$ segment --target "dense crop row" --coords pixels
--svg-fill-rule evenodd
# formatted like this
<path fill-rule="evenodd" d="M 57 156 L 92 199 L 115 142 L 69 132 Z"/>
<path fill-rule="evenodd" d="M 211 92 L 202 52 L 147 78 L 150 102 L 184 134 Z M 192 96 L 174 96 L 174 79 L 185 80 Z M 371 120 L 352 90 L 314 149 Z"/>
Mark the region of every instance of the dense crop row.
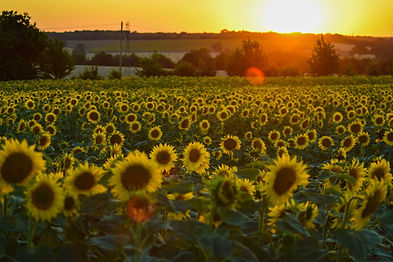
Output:
<path fill-rule="evenodd" d="M 278 261 L 391 260 L 393 244 L 392 178 L 390 166 L 393 155 L 393 92 L 389 78 L 273 79 L 264 86 L 249 86 L 243 78 L 143 78 L 118 81 L 85 82 L 79 81 L 1 83 L 0 93 L 0 164 L 1 216 L 0 256 L 7 260 L 45 259 L 63 261 L 256 261 Z M 309 82 L 307 86 L 298 85 L 302 81 Z"/>

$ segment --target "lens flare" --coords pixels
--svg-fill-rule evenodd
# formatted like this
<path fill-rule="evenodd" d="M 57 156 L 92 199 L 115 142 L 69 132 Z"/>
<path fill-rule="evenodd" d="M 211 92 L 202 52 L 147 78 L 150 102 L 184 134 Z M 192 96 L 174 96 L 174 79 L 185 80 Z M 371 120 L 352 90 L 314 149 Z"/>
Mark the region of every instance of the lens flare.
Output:
<path fill-rule="evenodd" d="M 250 84 L 255 85 L 259 85 L 263 83 L 264 81 L 264 74 L 259 68 L 253 67 L 251 67 L 247 69 L 246 74 L 247 79 Z"/>

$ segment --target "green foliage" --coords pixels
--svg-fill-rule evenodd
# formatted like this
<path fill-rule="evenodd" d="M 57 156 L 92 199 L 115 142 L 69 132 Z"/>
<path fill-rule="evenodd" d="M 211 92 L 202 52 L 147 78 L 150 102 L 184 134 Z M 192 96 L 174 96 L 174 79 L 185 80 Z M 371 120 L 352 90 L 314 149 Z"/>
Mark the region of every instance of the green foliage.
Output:
<path fill-rule="evenodd" d="M 314 46 L 313 52 L 308 62 L 311 70 L 311 74 L 321 76 L 326 75 L 330 75 L 336 73 L 338 68 L 339 63 L 339 59 L 334 48 L 334 45 L 324 40 L 323 35 L 321 35 L 321 38 L 317 40 L 316 44 Z"/>
<path fill-rule="evenodd" d="M 74 58 L 75 62 L 75 64 L 80 65 L 84 65 L 87 63 L 86 56 L 86 49 L 84 44 L 82 43 L 78 43 L 74 49 L 72 51 L 72 57 Z"/>
<path fill-rule="evenodd" d="M 108 79 L 112 80 L 115 79 L 121 79 L 122 77 L 122 73 L 118 70 L 113 69 L 112 71 L 111 69 L 110 75 L 109 73 Z"/>
<path fill-rule="evenodd" d="M 206 48 L 202 48 L 198 50 L 192 50 L 184 55 L 182 59 L 179 62 L 183 68 L 183 72 L 186 73 L 185 67 L 183 63 L 187 63 L 193 66 L 194 68 L 194 76 L 215 76 L 216 72 L 214 60 L 210 53 L 210 51 Z M 189 66 L 188 71 L 190 68 Z"/>
<path fill-rule="evenodd" d="M 259 42 L 248 39 L 247 41 L 243 41 L 242 49 L 236 48 L 229 59 L 227 64 L 226 71 L 230 76 L 245 76 L 247 69 L 253 67 L 259 68 L 260 70 L 264 71 L 267 64 L 267 57 L 260 46 Z"/>
<path fill-rule="evenodd" d="M 79 74 L 78 78 L 85 80 L 89 79 L 94 80 L 100 80 L 101 78 L 98 74 L 98 68 L 96 65 L 95 67 L 87 68 L 82 72 Z"/>
<path fill-rule="evenodd" d="M 0 58 L 0 80 L 20 80 L 40 78 L 61 78 L 69 74 L 73 67 L 74 63 L 69 54 L 63 50 L 63 46 L 61 42 L 57 40 L 51 40 L 33 24 L 30 23 L 30 17 L 26 12 L 22 15 L 14 11 L 3 11 L 0 18 Z"/>
<path fill-rule="evenodd" d="M 156 52 L 153 53 L 153 54 L 148 57 L 144 57 L 140 58 L 139 62 L 142 69 L 137 72 L 138 77 L 139 76 L 148 76 L 146 77 L 153 76 L 160 76 L 167 75 L 167 71 L 165 71 L 163 66 L 160 62 L 162 61 L 162 55 L 161 55 Z"/>

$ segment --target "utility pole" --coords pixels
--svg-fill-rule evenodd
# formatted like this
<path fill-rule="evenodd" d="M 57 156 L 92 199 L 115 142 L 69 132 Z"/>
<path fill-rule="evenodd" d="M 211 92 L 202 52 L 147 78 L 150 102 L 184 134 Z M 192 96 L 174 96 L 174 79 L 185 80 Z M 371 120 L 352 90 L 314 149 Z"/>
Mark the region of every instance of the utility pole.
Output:
<path fill-rule="evenodd" d="M 123 34 L 122 36 L 123 30 L 123 21 L 121 21 L 121 25 L 120 38 L 120 49 L 119 64 L 119 69 L 121 75 L 122 73 L 122 48 Z"/>

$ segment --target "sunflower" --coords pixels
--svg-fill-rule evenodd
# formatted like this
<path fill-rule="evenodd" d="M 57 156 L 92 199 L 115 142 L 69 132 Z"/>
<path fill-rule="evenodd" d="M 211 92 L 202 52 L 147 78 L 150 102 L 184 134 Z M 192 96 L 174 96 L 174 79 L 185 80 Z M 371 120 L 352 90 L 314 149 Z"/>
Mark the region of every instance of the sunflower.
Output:
<path fill-rule="evenodd" d="M 349 189 L 353 192 L 357 192 L 362 186 L 365 179 L 365 172 L 364 163 L 359 164 L 361 163 L 360 162 L 354 158 L 353 159 L 351 165 L 348 170 L 348 174 L 355 179 L 353 183 L 348 183 L 348 185 Z"/>
<path fill-rule="evenodd" d="M 249 179 L 245 178 L 239 178 L 241 179 L 237 179 L 238 188 L 240 191 L 248 193 L 251 196 L 253 196 L 255 192 L 256 188 L 255 186 Z"/>
<path fill-rule="evenodd" d="M 343 119 L 343 115 L 339 112 L 335 112 L 332 117 L 332 119 L 333 123 L 337 124 L 341 123 L 341 122 Z"/>
<path fill-rule="evenodd" d="M 383 126 L 385 122 L 385 119 L 383 115 L 382 115 L 377 114 L 373 116 L 372 121 L 373 122 L 375 126 Z"/>
<path fill-rule="evenodd" d="M 185 131 L 189 130 L 189 129 L 191 126 L 191 119 L 189 117 L 185 117 L 183 118 L 179 121 L 178 128 L 181 130 L 185 130 Z"/>
<path fill-rule="evenodd" d="M 99 122 L 101 118 L 101 117 L 100 113 L 96 110 L 90 110 L 86 115 L 88 121 L 91 123 L 95 124 Z"/>
<path fill-rule="evenodd" d="M 265 125 L 268 121 L 268 114 L 266 113 L 262 113 L 262 114 L 259 119 L 259 124 L 261 125 Z"/>
<path fill-rule="evenodd" d="M 48 132 L 44 132 L 39 138 L 37 144 L 37 149 L 42 151 L 49 147 L 51 142 L 51 136 Z"/>
<path fill-rule="evenodd" d="M 370 142 L 370 137 L 368 133 L 366 132 L 360 132 L 357 137 L 357 140 L 362 147 L 363 147 L 367 146 Z"/>
<path fill-rule="evenodd" d="M 21 119 L 18 123 L 16 130 L 17 133 L 21 133 L 25 131 L 27 126 L 27 122 L 26 124 L 25 120 Z"/>
<path fill-rule="evenodd" d="M 43 128 L 41 124 L 37 123 L 29 129 L 35 134 L 36 135 L 37 135 L 43 132 Z"/>
<path fill-rule="evenodd" d="M 30 110 L 34 109 L 35 108 L 35 104 L 33 100 L 29 99 L 25 102 L 25 107 Z"/>
<path fill-rule="evenodd" d="M 52 136 L 55 136 L 57 132 L 57 129 L 55 125 L 49 125 L 46 127 L 46 131 Z"/>
<path fill-rule="evenodd" d="M 236 136 L 227 135 L 221 139 L 220 148 L 222 149 L 223 153 L 225 153 L 229 155 L 232 155 L 234 150 L 239 150 L 241 145 L 241 143 L 240 139 Z"/>
<path fill-rule="evenodd" d="M 212 141 L 211 137 L 210 136 L 207 136 L 203 137 L 203 143 L 206 145 L 211 145 Z"/>
<path fill-rule="evenodd" d="M 106 139 L 105 134 L 104 134 L 101 132 L 94 132 L 92 136 L 93 140 L 93 144 L 96 145 L 105 145 L 106 143 Z"/>
<path fill-rule="evenodd" d="M 223 122 L 227 120 L 230 116 L 230 112 L 228 110 L 224 109 L 225 110 L 218 111 L 216 115 L 216 117 L 217 117 L 219 121 Z"/>
<path fill-rule="evenodd" d="M 221 166 L 217 167 L 212 173 L 213 176 L 226 177 L 235 177 L 235 173 L 237 170 L 237 168 L 235 167 L 230 167 L 224 164 L 221 164 Z"/>
<path fill-rule="evenodd" d="M 306 148 L 307 148 L 308 144 L 309 144 L 309 140 L 307 134 L 299 134 L 301 135 L 297 135 L 294 139 L 295 144 L 295 148 L 298 149 L 302 150 Z"/>
<path fill-rule="evenodd" d="M 54 218 L 62 211 L 64 203 L 64 194 L 60 186 L 56 182 L 53 178 L 51 178 L 46 175 L 41 174 L 36 177 L 35 182 L 28 188 L 25 194 L 26 200 L 26 207 L 28 214 L 38 221 L 49 221 Z"/>
<path fill-rule="evenodd" d="M 57 117 L 54 113 L 47 113 L 45 116 L 45 121 L 48 123 L 54 123 L 56 121 Z"/>
<path fill-rule="evenodd" d="M 155 126 L 151 128 L 150 127 L 148 134 L 149 139 L 153 141 L 158 141 L 160 140 L 162 136 L 162 132 L 160 126 Z"/>
<path fill-rule="evenodd" d="M 251 142 L 251 149 L 257 152 L 262 155 L 263 154 L 266 152 L 266 146 L 264 142 L 261 138 L 254 138 Z"/>
<path fill-rule="evenodd" d="M 307 202 L 298 204 L 298 207 L 299 211 L 297 215 L 297 217 L 299 221 L 305 228 L 310 230 L 315 228 L 315 224 L 313 222 L 316 218 L 318 215 L 318 206 L 315 204 L 311 204 L 308 200 Z"/>
<path fill-rule="evenodd" d="M 283 203 L 278 203 L 273 206 L 269 207 L 268 217 L 268 226 L 273 227 L 275 227 L 277 222 L 281 219 L 285 217 L 286 215 L 291 214 L 295 215 L 297 212 L 297 205 L 293 199 L 290 200 Z"/>
<path fill-rule="evenodd" d="M 269 141 L 274 142 L 279 139 L 280 139 L 280 132 L 276 130 L 273 130 L 268 133 L 268 137 Z"/>
<path fill-rule="evenodd" d="M 292 195 L 292 191 L 296 189 L 300 185 L 306 185 L 308 182 L 308 178 L 309 176 L 306 171 L 307 166 L 302 163 L 304 162 L 297 162 L 297 158 L 295 157 L 291 159 L 289 155 L 285 154 L 282 156 L 275 160 L 273 165 L 266 166 L 269 170 L 267 180 L 266 189 L 266 193 L 269 197 L 271 201 L 275 203 L 284 202 Z"/>
<path fill-rule="evenodd" d="M 131 124 L 133 122 L 137 120 L 137 115 L 134 113 L 130 113 L 126 116 L 125 120 L 127 124 Z"/>
<path fill-rule="evenodd" d="M 346 131 L 346 129 L 344 125 L 340 125 L 336 127 L 336 134 L 341 135 L 343 135 Z"/>
<path fill-rule="evenodd" d="M 1 151 L 0 152 L 0 191 L 4 193 L 8 193 L 13 191 L 12 184 L 21 185 L 25 185 L 34 174 L 42 172 L 45 168 L 45 163 L 42 158 L 42 154 L 34 151 L 34 146 L 28 146 L 26 139 L 21 142 L 12 139 L 5 142 Z"/>
<path fill-rule="evenodd" d="M 230 206 L 235 203 L 238 192 L 238 187 L 233 178 L 229 177 L 216 177 L 211 186 L 211 192 L 214 203 L 218 206 Z"/>
<path fill-rule="evenodd" d="M 203 174 L 209 167 L 210 159 L 210 155 L 202 144 L 198 142 L 193 142 L 188 144 L 183 153 L 184 158 L 183 159 L 183 166 L 189 170 L 194 171 L 199 174 Z"/>
<path fill-rule="evenodd" d="M 165 171 L 169 172 L 170 169 L 175 166 L 175 163 L 177 159 L 177 155 L 175 150 L 173 146 L 165 144 L 161 144 L 153 147 L 152 151 L 150 153 L 150 159 L 156 163 L 158 167 L 161 171 L 165 170 Z"/>
<path fill-rule="evenodd" d="M 388 132 L 387 130 L 384 134 L 383 140 L 387 145 L 392 146 L 393 146 L 393 130 L 391 129 L 390 128 Z"/>
<path fill-rule="evenodd" d="M 110 122 L 108 123 L 107 124 L 105 127 L 104 126 L 106 134 L 110 134 L 114 132 L 115 130 L 116 132 L 116 128 L 114 124 L 115 123 Z"/>
<path fill-rule="evenodd" d="M 307 118 L 303 120 L 302 120 L 299 126 L 300 126 L 300 129 L 303 130 L 307 129 L 310 125 L 310 120 L 311 119 Z"/>
<path fill-rule="evenodd" d="M 156 209 L 156 205 L 154 201 L 147 194 L 143 193 L 137 193 L 139 194 L 132 195 L 129 199 L 126 206 L 126 212 L 129 217 L 132 221 L 140 223 L 143 222 L 147 221 L 154 216 Z"/>
<path fill-rule="evenodd" d="M 289 136 L 291 135 L 293 131 L 292 127 L 288 126 L 285 126 L 282 131 L 282 134 L 284 138 Z"/>
<path fill-rule="evenodd" d="M 114 132 L 110 134 L 108 138 L 108 142 L 112 145 L 116 145 L 115 144 L 122 146 L 125 140 L 125 138 L 123 134 L 118 131 L 114 131 Z"/>
<path fill-rule="evenodd" d="M 247 131 L 244 135 L 244 138 L 248 139 L 252 139 L 253 137 L 253 133 L 251 131 Z"/>
<path fill-rule="evenodd" d="M 132 133 L 136 133 L 140 131 L 142 126 L 141 125 L 139 121 L 135 121 L 129 124 L 129 129 Z"/>
<path fill-rule="evenodd" d="M 390 163 L 384 159 L 383 159 L 372 163 L 371 164 L 368 169 L 368 175 L 370 179 L 379 180 L 384 180 L 389 183 L 392 179 L 392 175 L 390 172 Z"/>
<path fill-rule="evenodd" d="M 64 171 L 68 170 L 72 168 L 76 160 L 75 159 L 72 154 L 65 154 L 63 158 L 63 165 Z"/>
<path fill-rule="evenodd" d="M 160 169 L 154 161 L 148 159 L 147 154 L 136 151 L 128 154 L 124 160 L 116 162 L 115 167 L 111 169 L 113 175 L 109 180 L 109 184 L 113 187 L 111 191 L 113 195 L 122 201 L 126 201 L 137 191 L 155 192 L 159 188 L 161 187 L 162 177 Z"/>
<path fill-rule="evenodd" d="M 79 202 L 78 195 L 73 192 L 69 191 L 68 190 L 65 194 L 64 198 L 63 215 L 66 217 L 71 217 L 75 216 L 78 212 L 79 207 L 80 203 Z"/>
<path fill-rule="evenodd" d="M 65 179 L 64 184 L 65 188 L 74 192 L 78 194 L 89 196 L 106 192 L 107 188 L 102 185 L 98 184 L 99 180 L 102 178 L 104 171 L 100 168 L 93 165 L 91 167 L 87 162 L 81 165 L 80 165 L 75 169 L 69 171 Z"/>
<path fill-rule="evenodd" d="M 329 136 L 322 136 L 319 140 L 318 145 L 321 150 L 325 150 L 330 147 L 334 145 L 333 139 Z"/>
<path fill-rule="evenodd" d="M 387 186 L 384 181 L 378 181 L 372 180 L 366 190 L 365 194 L 361 197 L 363 201 L 360 207 L 354 210 L 352 219 L 354 229 L 359 230 L 366 226 L 371 216 L 377 209 L 382 201 L 386 198 L 387 192 Z"/>
<path fill-rule="evenodd" d="M 206 134 L 208 131 L 210 127 L 210 124 L 208 120 L 204 119 L 205 120 L 200 121 L 199 125 L 200 131 L 201 129 L 202 134 Z"/>
<path fill-rule="evenodd" d="M 317 131 L 315 129 L 312 129 L 307 131 L 306 132 L 307 137 L 308 135 L 309 143 L 314 143 L 317 139 Z"/>
<path fill-rule="evenodd" d="M 349 135 L 342 140 L 341 141 L 340 145 L 347 151 L 345 152 L 348 152 L 355 146 L 356 142 L 356 138 L 351 134 Z"/>
<path fill-rule="evenodd" d="M 357 120 L 348 124 L 348 131 L 351 133 L 357 134 L 362 132 L 363 130 L 364 125 L 362 124 L 360 120 Z"/>

